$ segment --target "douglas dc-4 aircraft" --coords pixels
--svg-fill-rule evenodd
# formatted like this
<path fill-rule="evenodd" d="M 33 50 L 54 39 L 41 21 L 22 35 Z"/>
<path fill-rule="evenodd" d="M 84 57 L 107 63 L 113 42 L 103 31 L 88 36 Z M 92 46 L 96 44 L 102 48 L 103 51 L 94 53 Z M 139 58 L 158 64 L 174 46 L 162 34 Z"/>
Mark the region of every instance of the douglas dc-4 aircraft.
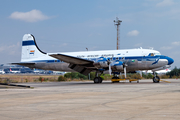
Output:
<path fill-rule="evenodd" d="M 156 77 L 155 71 L 165 69 L 170 67 L 170 66 L 174 61 L 172 58 L 162 55 L 158 51 L 150 49 L 141 49 L 143 48 L 135 49 L 116 50 L 94 51 L 75 52 L 55 53 L 46 53 L 40 50 L 36 43 L 35 38 L 32 34 L 26 34 L 23 36 L 22 47 L 21 62 L 19 63 L 11 63 L 26 66 L 32 68 L 34 68 L 46 70 L 61 71 L 72 72 L 78 72 L 82 74 L 87 75 L 92 71 L 96 71 L 96 76 L 94 79 L 94 83 L 102 83 L 102 78 L 97 76 L 99 75 L 97 74 L 107 73 L 112 74 L 114 75 L 113 79 L 119 79 L 116 75 L 121 74 L 119 73 L 124 73 L 126 78 L 126 73 L 129 72 L 139 71 L 146 70 L 152 70 L 154 73 L 153 82 L 157 84 L 160 80 L 160 79 L 157 75 Z"/>

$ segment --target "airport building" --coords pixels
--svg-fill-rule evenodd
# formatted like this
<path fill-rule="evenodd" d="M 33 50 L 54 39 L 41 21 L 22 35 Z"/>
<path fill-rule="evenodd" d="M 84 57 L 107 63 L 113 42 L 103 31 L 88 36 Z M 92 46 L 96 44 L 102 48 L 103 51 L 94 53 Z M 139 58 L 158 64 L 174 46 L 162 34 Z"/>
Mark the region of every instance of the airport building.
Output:
<path fill-rule="evenodd" d="M 53 71 L 46 70 L 34 69 L 30 69 L 30 68 L 18 65 L 10 65 L 6 64 L 8 65 L 4 64 L 1 64 L 0 67 L 0 74 L 53 74 Z"/>

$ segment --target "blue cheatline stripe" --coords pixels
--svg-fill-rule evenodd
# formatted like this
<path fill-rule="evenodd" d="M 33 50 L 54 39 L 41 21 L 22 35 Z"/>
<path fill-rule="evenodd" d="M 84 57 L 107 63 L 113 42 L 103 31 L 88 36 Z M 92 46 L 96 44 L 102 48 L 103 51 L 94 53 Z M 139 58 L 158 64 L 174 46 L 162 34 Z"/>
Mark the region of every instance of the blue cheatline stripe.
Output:
<path fill-rule="evenodd" d="M 24 41 L 22 42 L 22 46 L 23 46 L 35 45 L 35 42 L 32 40 L 28 40 L 30 41 Z"/>
<path fill-rule="evenodd" d="M 36 61 L 31 61 L 34 62 L 43 62 L 48 63 L 52 63 L 63 62 L 59 60 L 38 60 Z"/>
<path fill-rule="evenodd" d="M 168 58 L 162 55 L 160 56 L 144 56 L 146 57 L 142 56 L 137 56 L 129 57 L 125 57 L 125 60 L 131 60 L 129 61 L 134 60 L 132 61 L 133 63 L 135 59 L 136 60 L 139 61 L 143 61 L 141 60 L 146 61 L 153 61 L 151 62 L 156 61 L 154 63 L 155 65 L 157 61 L 158 63 L 159 59 L 166 59 Z M 57 59 L 55 60 L 44 60 L 30 61 L 33 62 L 40 62 L 51 63 L 64 62 Z M 98 59 L 96 58 L 91 58 L 89 59 L 88 60 L 96 61 Z M 118 57 L 121 62 L 122 58 L 123 57 Z M 111 58 L 106 58 L 109 59 Z M 114 58 L 116 58 L 115 56 Z M 85 59 L 87 59 L 86 57 Z"/>

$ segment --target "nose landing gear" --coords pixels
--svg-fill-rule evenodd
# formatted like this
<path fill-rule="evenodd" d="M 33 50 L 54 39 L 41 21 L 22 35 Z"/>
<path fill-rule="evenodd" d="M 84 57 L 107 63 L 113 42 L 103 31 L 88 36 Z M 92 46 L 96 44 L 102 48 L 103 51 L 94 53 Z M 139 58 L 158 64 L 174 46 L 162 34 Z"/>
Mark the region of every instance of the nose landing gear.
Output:
<path fill-rule="evenodd" d="M 154 74 L 153 81 L 155 83 L 159 83 L 160 81 L 160 80 L 159 76 L 156 76 L 155 72 L 152 73 Z"/>

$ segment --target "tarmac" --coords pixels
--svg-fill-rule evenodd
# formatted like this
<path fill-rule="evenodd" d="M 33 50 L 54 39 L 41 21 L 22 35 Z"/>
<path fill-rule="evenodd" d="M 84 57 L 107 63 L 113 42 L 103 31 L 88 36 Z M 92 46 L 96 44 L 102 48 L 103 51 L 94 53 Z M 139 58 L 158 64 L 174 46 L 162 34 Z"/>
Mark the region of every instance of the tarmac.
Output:
<path fill-rule="evenodd" d="M 130 83 L 126 81 L 118 83 L 111 83 L 111 81 L 105 81 L 101 84 L 95 84 L 91 81 L 59 82 L 28 83 L 24 83 L 18 84 L 34 87 L 30 88 L 21 87 L 0 85 L 0 120 L 34 120 L 32 119 L 41 120 L 180 120 L 180 79 L 166 79 L 168 80 L 163 80 L 159 83 L 153 83 L 152 80 L 140 80 L 139 83 L 134 81 Z"/>

